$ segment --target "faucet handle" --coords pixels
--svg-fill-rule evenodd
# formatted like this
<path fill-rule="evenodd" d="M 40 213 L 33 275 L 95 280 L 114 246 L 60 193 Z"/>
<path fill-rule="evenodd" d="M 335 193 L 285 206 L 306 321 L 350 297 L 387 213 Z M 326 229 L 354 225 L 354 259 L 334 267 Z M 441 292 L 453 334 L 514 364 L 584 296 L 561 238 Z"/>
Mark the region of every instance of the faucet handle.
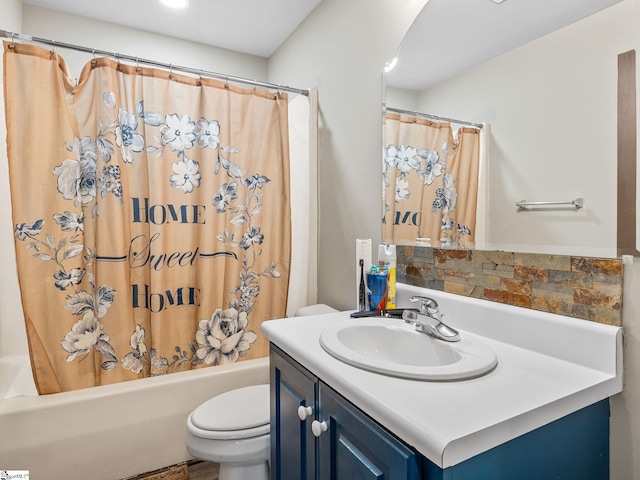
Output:
<path fill-rule="evenodd" d="M 412 303 L 420 302 L 420 313 L 424 315 L 429 315 L 437 313 L 439 311 L 439 307 L 437 301 L 432 298 L 424 296 L 410 296 L 409 299 Z"/>

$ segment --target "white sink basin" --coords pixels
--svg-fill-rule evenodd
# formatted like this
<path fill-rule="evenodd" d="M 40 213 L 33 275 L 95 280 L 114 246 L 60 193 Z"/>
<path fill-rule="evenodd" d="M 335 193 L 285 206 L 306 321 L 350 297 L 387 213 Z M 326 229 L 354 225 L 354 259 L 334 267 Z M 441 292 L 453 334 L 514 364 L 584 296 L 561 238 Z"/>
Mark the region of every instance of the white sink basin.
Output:
<path fill-rule="evenodd" d="M 359 368 L 386 375 L 412 379 L 437 381 L 470 379 L 486 374 L 493 370 L 497 364 L 496 355 L 490 348 L 474 339 L 465 338 L 464 331 L 459 342 L 446 342 L 416 331 L 414 326 L 397 319 L 374 317 L 376 318 L 350 319 L 336 322 L 326 327 L 322 332 L 320 338 L 321 346 L 331 355 L 345 363 Z"/>

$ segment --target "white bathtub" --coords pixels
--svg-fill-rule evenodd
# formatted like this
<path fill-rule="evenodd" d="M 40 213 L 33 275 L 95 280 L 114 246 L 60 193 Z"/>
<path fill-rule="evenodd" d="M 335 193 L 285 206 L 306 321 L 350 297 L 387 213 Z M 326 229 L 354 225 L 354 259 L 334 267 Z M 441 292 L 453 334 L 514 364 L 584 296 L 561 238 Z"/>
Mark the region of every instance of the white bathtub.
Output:
<path fill-rule="evenodd" d="M 28 384 L 30 372 L 21 370 L 18 359 L 5 359 L 2 370 L 3 396 L 0 400 L 0 470 L 29 470 L 31 479 L 100 480 L 117 480 L 182 462 L 190 459 L 185 447 L 187 415 L 199 404 L 215 395 L 235 388 L 269 382 L 268 357 L 240 362 L 232 365 L 208 368 L 46 396 L 17 395 L 24 391 L 25 373 Z"/>

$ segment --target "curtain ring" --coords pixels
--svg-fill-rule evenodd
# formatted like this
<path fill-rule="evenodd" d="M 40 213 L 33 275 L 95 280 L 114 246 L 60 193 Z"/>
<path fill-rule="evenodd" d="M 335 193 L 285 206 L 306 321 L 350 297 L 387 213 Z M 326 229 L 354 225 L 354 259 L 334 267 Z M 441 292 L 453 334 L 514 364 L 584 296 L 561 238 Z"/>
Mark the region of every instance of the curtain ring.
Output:
<path fill-rule="evenodd" d="M 198 74 L 197 85 L 200 86 L 202 85 L 202 74 L 203 70 L 201 69 L 200 69 Z"/>
<path fill-rule="evenodd" d="M 92 57 L 91 63 L 92 67 L 95 67 L 97 64 L 97 60 L 95 54 L 95 48 L 93 48 L 92 51 L 93 59 Z"/>
<path fill-rule="evenodd" d="M 173 69 L 173 65 L 171 63 L 170 65 L 170 70 L 169 79 L 173 79 L 174 77 Z"/>
<path fill-rule="evenodd" d="M 227 89 L 229 88 L 228 79 L 228 75 L 225 75 L 225 81 L 224 88 Z"/>
<path fill-rule="evenodd" d="M 143 70 L 142 69 L 139 65 L 139 59 L 140 58 L 136 57 L 136 72 L 139 73 Z"/>

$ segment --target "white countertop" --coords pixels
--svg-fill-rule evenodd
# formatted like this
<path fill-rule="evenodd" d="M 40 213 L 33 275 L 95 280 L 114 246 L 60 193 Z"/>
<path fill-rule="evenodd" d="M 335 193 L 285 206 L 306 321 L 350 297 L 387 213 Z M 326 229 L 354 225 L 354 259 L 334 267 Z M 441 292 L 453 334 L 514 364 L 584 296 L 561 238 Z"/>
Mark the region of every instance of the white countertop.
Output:
<path fill-rule="evenodd" d="M 436 382 L 401 379 L 369 372 L 343 363 L 325 352 L 318 341 L 322 330 L 333 322 L 358 320 L 349 318 L 349 312 L 267 321 L 262 324 L 262 332 L 276 345 L 378 422 L 441 468 L 452 466 L 498 445 L 610 396 L 622 390 L 622 333 L 621 328 L 474 299 L 399 284 L 398 305 L 408 307 L 406 299 L 409 294 L 424 294 L 438 299 L 446 323 L 459 330 L 462 336 L 479 340 L 494 350 L 498 358 L 497 369 L 484 376 L 466 381 Z"/>

